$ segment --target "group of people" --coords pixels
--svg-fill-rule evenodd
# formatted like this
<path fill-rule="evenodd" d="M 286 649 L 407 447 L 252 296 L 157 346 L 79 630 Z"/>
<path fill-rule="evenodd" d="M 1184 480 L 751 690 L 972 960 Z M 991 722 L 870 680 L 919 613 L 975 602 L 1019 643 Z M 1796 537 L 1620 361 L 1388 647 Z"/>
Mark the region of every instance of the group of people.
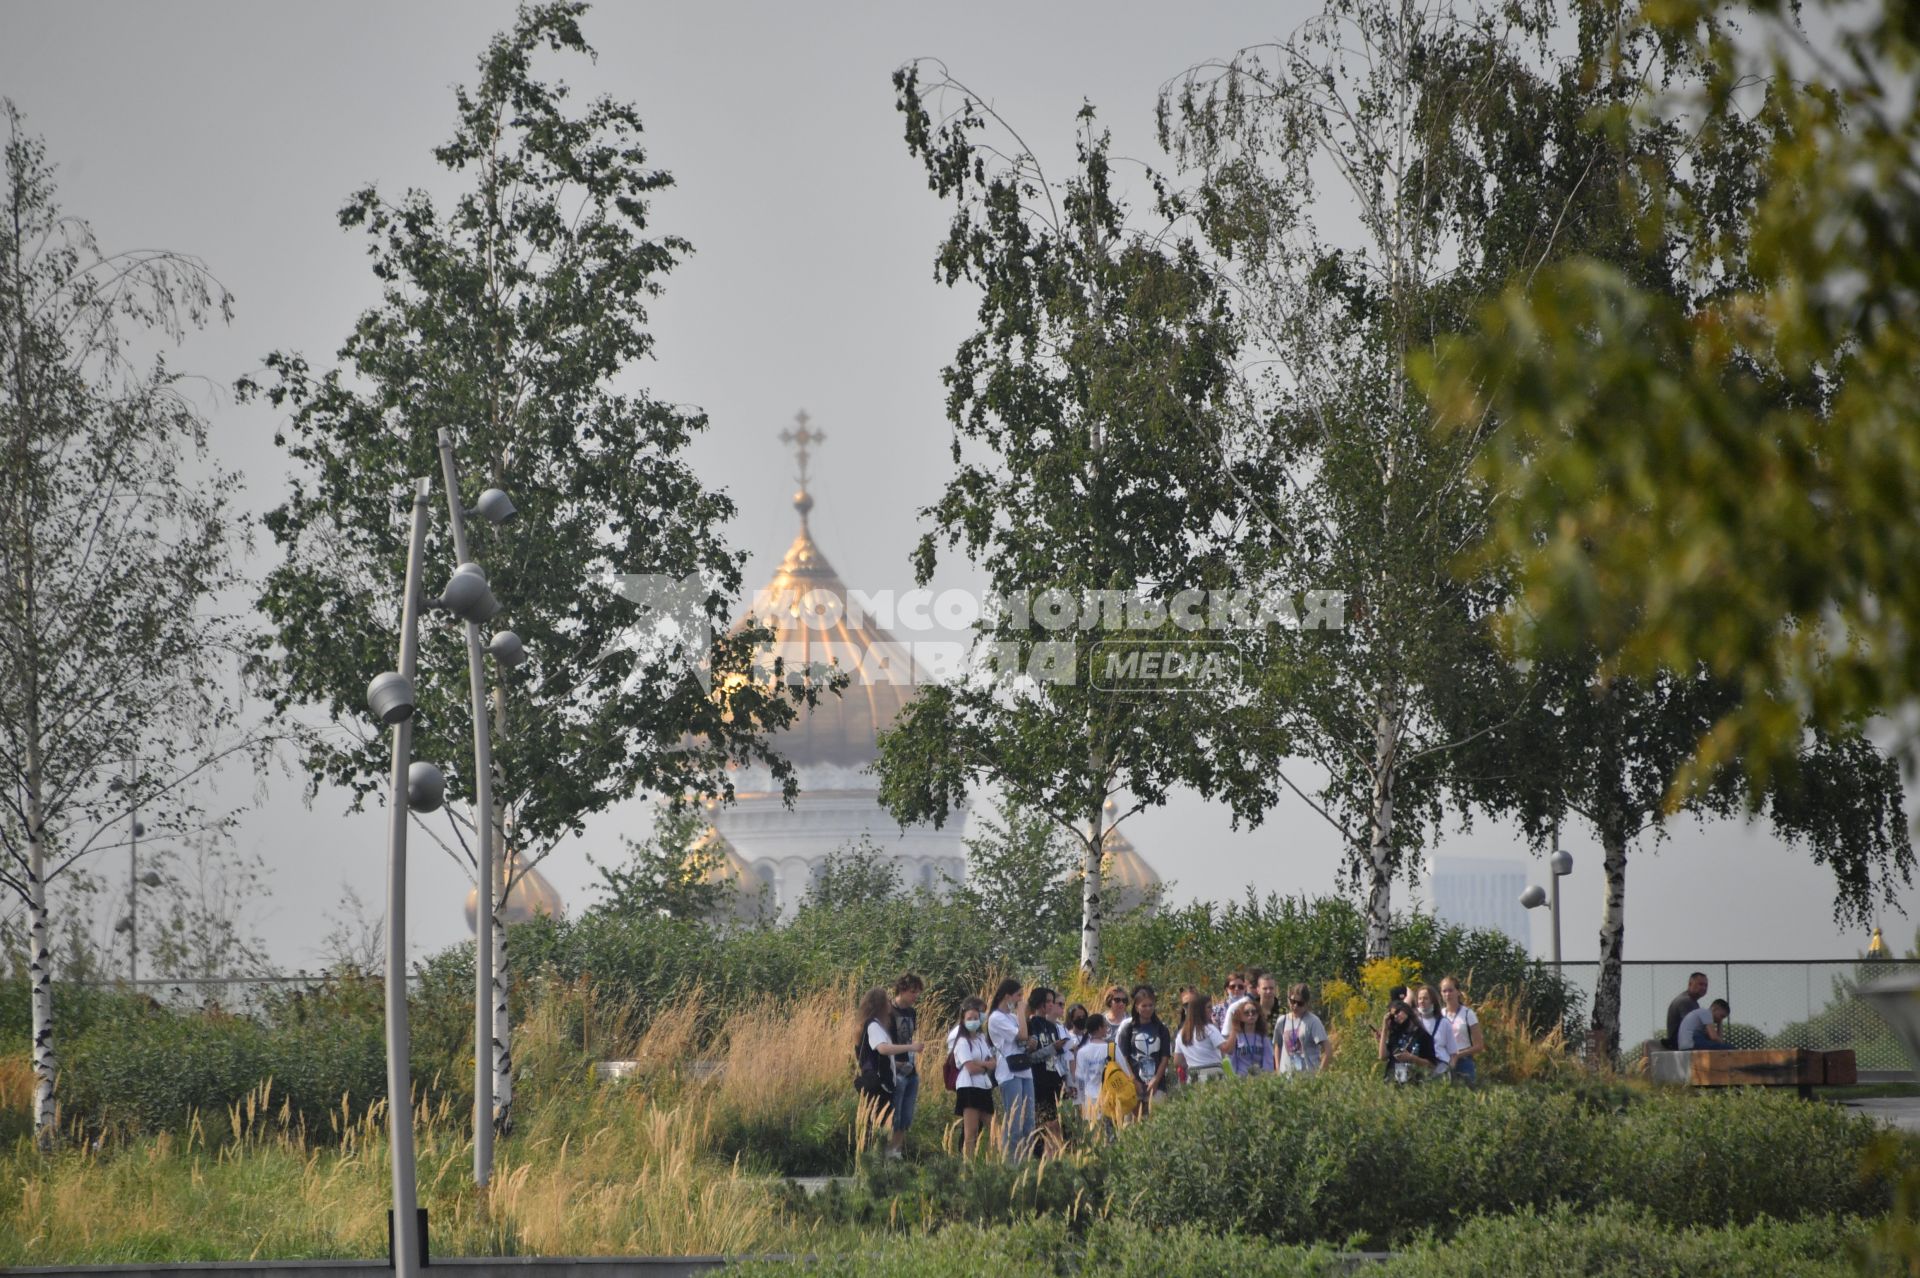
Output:
<path fill-rule="evenodd" d="M 1066 1143 L 1060 1120 L 1061 1105 L 1078 1106 L 1090 1129 L 1105 1132 L 1142 1117 L 1177 1087 L 1205 1085 L 1230 1076 L 1313 1073 L 1328 1066 L 1334 1046 L 1305 983 L 1294 984 L 1283 994 L 1277 977 L 1255 969 L 1230 972 L 1222 996 L 1193 986 L 1184 988 L 1171 1026 L 1161 1017 L 1157 991 L 1150 985 L 1110 988 L 1101 1008 L 1065 1004 L 1058 990 L 1005 979 L 990 998 L 966 997 L 946 1038 L 944 1077 L 961 1124 L 962 1151 L 971 1154 L 998 1111 L 1008 1157 L 1056 1152 Z M 887 1157 L 900 1158 L 917 1108 L 925 1043 L 919 1036 L 917 1004 L 925 983 L 910 972 L 896 982 L 892 994 L 876 987 L 862 1000 L 855 1089 L 892 1124 Z M 1471 1081 L 1483 1041 L 1477 1017 L 1462 1001 L 1460 983 L 1450 976 L 1438 988 L 1395 989 L 1376 1044 L 1386 1076 L 1404 1083 L 1437 1076 Z"/>
<path fill-rule="evenodd" d="M 1700 1001 L 1708 991 L 1709 981 L 1704 972 L 1691 972 L 1686 989 L 1673 999 L 1667 1011 L 1666 1033 L 1661 1046 L 1667 1050 L 1728 1050 L 1732 1046 L 1726 1041 L 1723 1023 L 1730 1017 L 1730 1004 L 1724 999 L 1716 999 L 1703 1008 Z"/>

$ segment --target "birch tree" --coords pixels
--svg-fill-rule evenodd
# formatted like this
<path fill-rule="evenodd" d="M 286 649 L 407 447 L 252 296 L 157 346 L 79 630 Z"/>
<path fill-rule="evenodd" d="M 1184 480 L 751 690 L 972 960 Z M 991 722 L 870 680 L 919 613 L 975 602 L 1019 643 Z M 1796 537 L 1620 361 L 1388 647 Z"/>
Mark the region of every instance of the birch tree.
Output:
<path fill-rule="evenodd" d="M 490 820 L 506 864 L 532 871 L 592 814 L 636 793 L 732 795 L 728 763 L 764 762 L 790 794 L 793 770 L 765 742 L 813 692 L 750 672 L 764 629 L 727 633 L 726 600 L 738 591 L 742 558 L 723 538 L 732 502 L 699 481 L 681 455 L 705 417 L 631 388 L 634 368 L 653 351 L 646 307 L 689 244 L 649 232 L 650 203 L 673 179 L 647 164 L 638 111 L 607 97 L 576 107 L 565 83 L 536 75 L 535 59 L 554 52 L 590 57 L 578 2 L 525 7 L 481 55 L 476 85 L 456 89 L 454 132 L 434 153 L 451 194 L 412 188 L 395 200 L 367 186 L 340 209 L 341 226 L 364 233 L 380 294 L 338 351 L 344 367 L 317 372 L 296 352 L 270 354 L 265 375 L 240 387 L 291 413 L 280 436 L 297 472 L 290 494 L 265 520 L 282 554 L 260 600 L 273 632 L 257 651 L 254 671 L 283 708 L 316 707 L 328 723 L 305 741 L 314 783 L 344 786 L 357 804 L 384 785 L 387 749 L 364 713 L 364 684 L 386 659 L 407 541 L 393 499 L 414 477 L 438 475 L 437 431 L 452 432 L 462 475 L 509 492 L 520 516 L 500 528 L 469 521 L 475 551 L 504 610 L 492 624 L 518 633 L 532 659 L 494 684 L 494 811 L 474 813 L 465 654 L 444 619 L 426 619 L 416 681 L 415 749 L 448 772 L 446 822 L 422 826 L 472 876 L 476 860 L 465 836 Z M 635 638 L 656 621 L 607 584 L 624 574 L 661 574 L 687 585 L 693 616 L 676 619 L 714 634 L 705 653 Z M 495 1123 L 511 1128 L 512 1071 L 503 908 L 514 882 L 499 874 L 487 890 L 494 947 Z M 429 562 L 454 568 L 448 529 L 437 523 L 429 538 Z M 708 683 L 689 676 L 687 658 L 702 662 Z"/>
<path fill-rule="evenodd" d="M 975 633 L 983 661 L 973 677 L 922 689 L 880 743 L 881 799 L 901 821 L 943 821 L 971 785 L 993 784 L 1008 803 L 1051 822 L 1078 850 L 1081 902 L 1080 969 L 1099 973 L 1104 839 L 1113 822 L 1163 800 L 1176 784 L 1229 799 L 1238 817 L 1256 821 L 1273 799 L 1252 760 L 1273 749 L 1272 727 L 1231 679 L 1162 692 L 1102 681 L 1101 655 L 1195 640 L 1167 619 L 1175 600 L 1233 587 L 1223 547 L 1233 538 L 1232 484 L 1192 420 L 1220 411 L 1231 384 L 1233 344 L 1224 297 L 1190 245 L 1131 222 L 1091 107 L 1080 111 L 1074 172 L 1053 179 L 1017 131 L 936 64 L 911 64 L 894 75 L 909 151 L 925 165 L 930 189 L 953 202 L 953 221 L 936 259 L 936 279 L 978 290 L 978 324 L 945 372 L 955 468 L 914 557 L 919 582 L 930 581 L 941 546 L 962 551 L 1012 606 L 989 612 Z M 1066 607 L 1049 624 L 1049 599 Z"/>
<path fill-rule="evenodd" d="M 135 340 L 179 341 L 189 329 L 230 315 L 230 298 L 200 259 L 163 251 L 102 252 L 86 222 L 62 213 L 44 145 L 23 131 L 21 114 L 7 101 L 4 208 L 0 215 L 0 504 L 0 665 L 0 882 L 24 903 L 27 919 L 36 1138 L 46 1148 L 56 1134 L 55 1082 L 58 1071 L 49 889 L 106 851 L 125 847 L 135 807 L 153 837 L 186 836 L 222 824 L 199 804 L 199 784 L 222 759 L 258 740 L 244 732 L 230 678 L 246 637 L 241 623 L 220 611 L 220 597 L 240 584 L 236 561 L 247 523 L 231 509 L 237 482 L 208 456 L 207 426 L 184 381 L 160 356 L 136 354 Z"/>

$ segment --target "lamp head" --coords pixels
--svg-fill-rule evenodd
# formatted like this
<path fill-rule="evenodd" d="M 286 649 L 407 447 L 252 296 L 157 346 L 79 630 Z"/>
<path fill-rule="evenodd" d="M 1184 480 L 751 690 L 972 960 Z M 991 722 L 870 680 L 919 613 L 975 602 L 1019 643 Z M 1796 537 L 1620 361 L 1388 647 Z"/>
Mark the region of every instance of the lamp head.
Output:
<path fill-rule="evenodd" d="M 393 726 L 411 718 L 415 708 L 414 691 L 410 680 L 396 671 L 388 671 L 375 676 L 368 686 L 367 697 L 368 706 L 376 720 L 384 726 Z"/>
<path fill-rule="evenodd" d="M 408 805 L 413 811 L 428 813 L 438 810 L 443 804 L 445 793 L 445 780 L 441 770 L 430 762 L 416 761 L 410 765 L 408 775 Z"/>
<path fill-rule="evenodd" d="M 132 826 L 132 835 L 137 838 L 144 835 L 146 831 L 143 822 L 135 821 Z"/>
<path fill-rule="evenodd" d="M 149 870 L 140 879 L 141 883 L 151 888 L 160 887 L 163 881 L 161 875 L 156 871 Z"/>
<path fill-rule="evenodd" d="M 1547 891 L 1538 885 L 1530 884 L 1519 897 L 1520 903 L 1527 909 L 1537 908 L 1545 904 L 1547 899 Z"/>
<path fill-rule="evenodd" d="M 517 667 L 526 661 L 527 656 L 524 644 L 516 633 L 510 630 L 502 630 L 493 635 L 488 645 L 488 652 L 503 666 L 509 668 Z"/>
<path fill-rule="evenodd" d="M 1573 858 L 1570 852 L 1563 850 L 1557 850 L 1550 856 L 1550 867 L 1555 876 L 1564 876 L 1571 873 L 1573 866 Z"/>
<path fill-rule="evenodd" d="M 505 524 L 513 520 L 517 514 L 517 510 L 505 491 L 496 487 L 484 490 L 480 495 L 474 508 L 475 512 L 496 526 Z"/>
<path fill-rule="evenodd" d="M 489 588 L 485 575 L 477 564 L 468 561 L 458 567 L 444 589 L 437 603 L 464 621 L 484 623 L 498 613 L 501 607 Z"/>

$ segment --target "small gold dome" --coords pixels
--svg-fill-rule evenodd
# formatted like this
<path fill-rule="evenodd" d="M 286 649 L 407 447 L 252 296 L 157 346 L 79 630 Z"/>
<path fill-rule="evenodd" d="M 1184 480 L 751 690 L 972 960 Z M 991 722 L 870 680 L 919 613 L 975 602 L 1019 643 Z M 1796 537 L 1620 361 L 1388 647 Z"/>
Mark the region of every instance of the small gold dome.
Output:
<path fill-rule="evenodd" d="M 564 904 L 557 890 L 534 868 L 522 868 L 518 853 L 509 851 L 504 867 L 511 884 L 502 913 L 505 924 L 512 925 L 527 922 L 540 913 L 556 918 L 564 916 Z M 477 887 L 469 891 L 465 904 L 465 915 L 470 932 L 476 930 L 479 891 Z"/>
<path fill-rule="evenodd" d="M 1869 958 L 1883 959 L 1888 957 L 1888 950 L 1883 938 L 1880 927 L 1874 926 L 1867 953 Z"/>
<path fill-rule="evenodd" d="M 1104 807 L 1108 823 L 1102 837 L 1102 874 L 1103 894 L 1109 915 L 1124 913 L 1146 906 L 1150 908 L 1155 904 L 1162 881 L 1144 857 L 1112 821 L 1117 808 L 1110 798 Z"/>
<path fill-rule="evenodd" d="M 713 914 L 716 920 L 728 918 L 743 922 L 751 922 L 760 918 L 763 906 L 761 879 L 727 839 L 710 824 L 705 831 L 689 848 L 683 867 L 690 874 L 697 874 L 703 883 L 726 886 L 731 889 L 726 900 Z"/>

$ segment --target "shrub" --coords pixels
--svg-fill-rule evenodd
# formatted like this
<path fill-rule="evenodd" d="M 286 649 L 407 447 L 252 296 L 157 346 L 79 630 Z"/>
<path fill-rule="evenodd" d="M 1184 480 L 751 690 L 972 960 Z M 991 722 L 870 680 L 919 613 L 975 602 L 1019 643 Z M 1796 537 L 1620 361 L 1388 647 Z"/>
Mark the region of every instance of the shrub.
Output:
<path fill-rule="evenodd" d="M 1447 1232 L 1469 1216 L 1521 1207 L 1585 1206 L 1609 1199 L 1646 1208 L 1672 1224 L 1711 1225 L 1751 1220 L 1764 1212 L 1788 1219 L 1819 1213 L 1876 1214 L 1888 1204 L 1888 1176 L 1854 1176 L 1874 1133 L 1871 1124 L 1823 1106 L 1763 1095 L 1653 1097 L 1618 1113 L 1579 1092 L 1531 1087 L 1469 1089 L 1433 1086 L 1398 1088 L 1367 1079 L 1324 1077 L 1295 1080 L 1268 1076 L 1193 1090 L 1121 1135 L 1107 1158 L 1113 1213 L 1162 1229 L 1189 1222 L 1221 1231 L 1243 1230 L 1286 1241 L 1340 1240 L 1360 1234 L 1387 1245 L 1428 1224 Z"/>
<path fill-rule="evenodd" d="M 943 1156 L 912 1162 L 867 1158 L 850 1188 L 835 1182 L 813 1196 L 791 1185 L 786 1191 L 786 1211 L 801 1220 L 871 1229 L 927 1231 L 951 1225 L 1009 1225 L 1035 1218 L 1053 1217 L 1076 1229 L 1101 1213 L 1105 1201 L 1100 1163 L 1085 1154 L 1011 1163 L 989 1152 L 970 1158 Z"/>
<path fill-rule="evenodd" d="M 1708 1230 L 1666 1228 L 1649 1214 L 1616 1207 L 1585 1215 L 1563 1208 L 1542 1215 L 1530 1210 L 1469 1221 L 1446 1242 L 1428 1240 L 1396 1256 L 1377 1271 L 1384 1278 L 1687 1278 L 1710 1273 L 1722 1278 L 1770 1278 L 1787 1273 L 1799 1278 L 1850 1278 L 1858 1272 L 1848 1258 L 1851 1246 L 1863 1236 L 1864 1226 L 1855 1219 L 1816 1218 L 1788 1223 L 1769 1220 Z"/>

